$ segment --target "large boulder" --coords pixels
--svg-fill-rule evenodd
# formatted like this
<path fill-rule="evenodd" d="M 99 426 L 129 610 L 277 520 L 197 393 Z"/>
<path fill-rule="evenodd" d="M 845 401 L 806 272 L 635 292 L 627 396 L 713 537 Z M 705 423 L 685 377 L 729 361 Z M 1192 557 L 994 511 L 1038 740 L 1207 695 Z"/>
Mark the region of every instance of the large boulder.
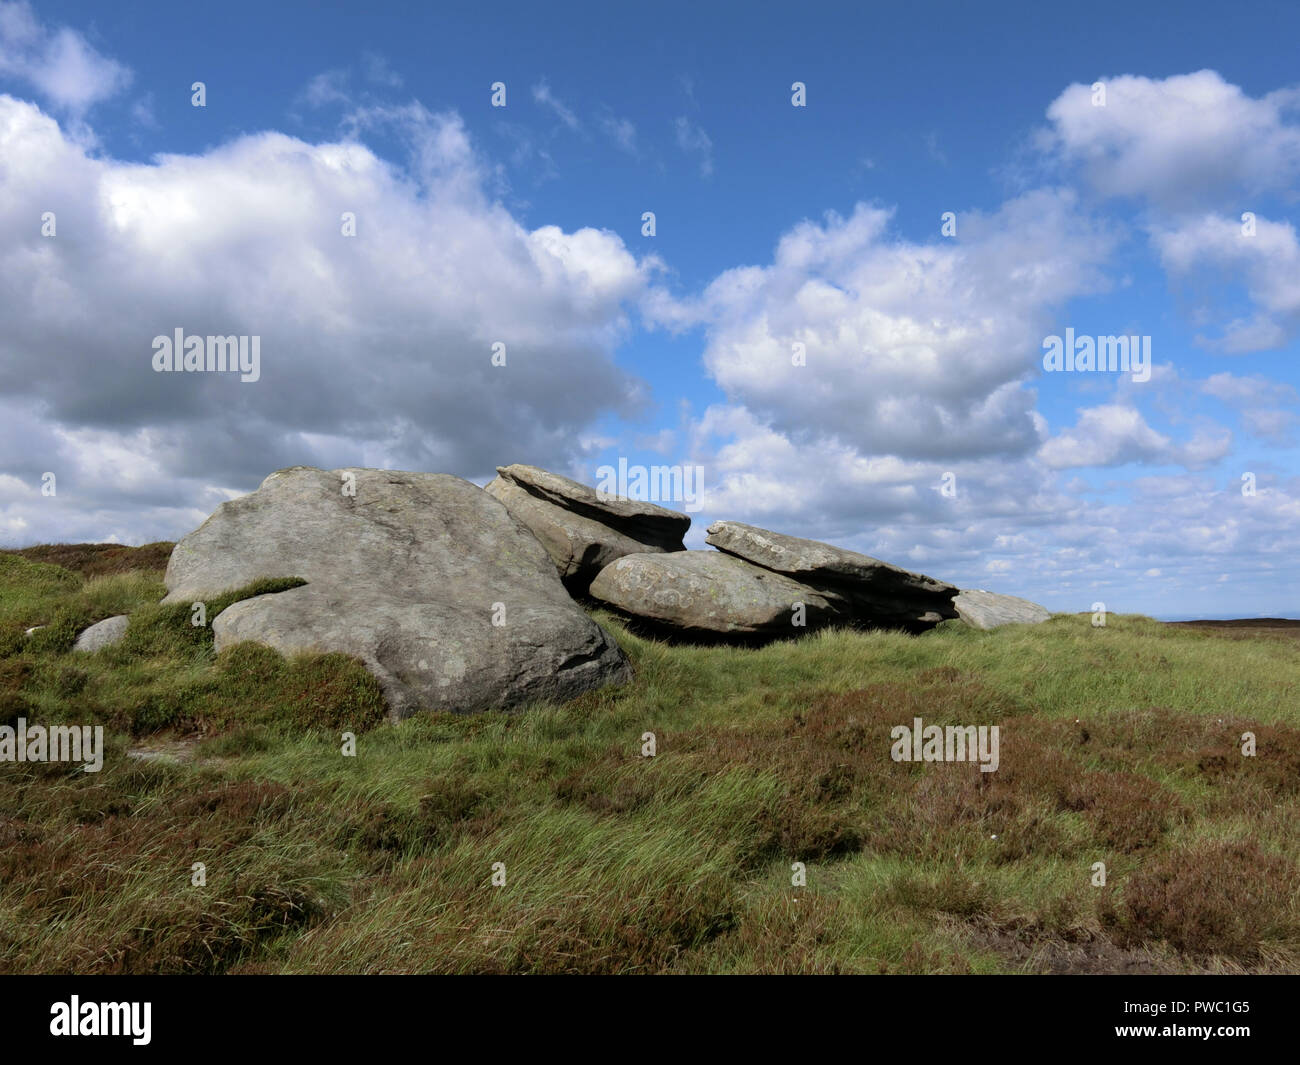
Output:
<path fill-rule="evenodd" d="M 544 549 L 494 497 L 455 476 L 368 469 L 325 470 L 295 466 L 270 475 L 254 493 L 223 503 L 200 528 L 176 544 L 166 571 L 167 602 L 197 602 L 266 578 L 303 578 L 306 585 L 237 602 L 212 619 L 216 650 L 250 639 L 287 654 L 308 651 L 345 653 L 359 658 L 379 680 L 394 719 L 422 709 L 470 712 L 543 698 L 566 699 L 592 688 L 629 679 L 631 668 L 613 640 L 570 599 Z"/>
<path fill-rule="evenodd" d="M 961 591 L 953 602 L 959 617 L 967 624 L 978 629 L 989 630 L 1005 624 L 1036 624 L 1049 620 L 1052 615 L 1044 607 L 1022 598 L 977 589 Z"/>
<path fill-rule="evenodd" d="M 720 521 L 708 526 L 707 542 L 722 551 L 807 584 L 826 596 L 840 611 L 859 624 L 920 630 L 957 615 L 951 601 L 959 590 L 953 585 L 897 567 L 875 558 L 824 543 L 773 532 L 739 522 Z"/>
<path fill-rule="evenodd" d="M 567 587 L 580 594 L 586 591 L 594 577 L 614 560 L 629 554 L 684 551 L 683 537 L 691 522 L 690 516 L 646 502 L 604 496 L 591 487 L 533 466 L 515 464 L 498 468 L 498 476 L 485 487 L 487 492 L 502 502 L 512 515 L 528 527 L 547 550 Z"/>
<path fill-rule="evenodd" d="M 737 637 L 795 635 L 837 620 L 832 604 L 810 587 L 724 553 L 709 551 L 685 551 L 681 552 L 633 554 L 621 557 L 602 570 L 591 585 L 591 595 L 624 613 L 671 632 L 691 636 Z"/>

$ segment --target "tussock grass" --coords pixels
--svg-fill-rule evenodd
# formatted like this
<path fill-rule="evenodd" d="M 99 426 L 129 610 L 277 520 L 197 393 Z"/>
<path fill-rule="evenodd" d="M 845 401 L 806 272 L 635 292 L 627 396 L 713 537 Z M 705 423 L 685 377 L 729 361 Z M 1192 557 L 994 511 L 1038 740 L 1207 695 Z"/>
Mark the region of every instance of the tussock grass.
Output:
<path fill-rule="evenodd" d="M 209 629 L 191 627 L 189 605 L 160 606 L 163 544 L 132 551 L 79 545 L 0 554 L 0 721 L 104 724 L 109 747 L 98 775 L 66 765 L 0 763 L 0 972 L 519 972 L 542 973 L 1300 971 L 1300 655 L 1293 640 L 1235 638 L 1123 616 L 1094 629 L 1086 616 L 984 633 L 949 623 L 926 635 L 833 631 L 759 648 L 673 646 L 637 635 L 597 611 L 634 663 L 635 682 L 559 705 L 463 717 L 434 713 L 387 725 L 376 684 L 358 663 L 339 655 L 284 657 L 251 644 L 214 654 Z M 976 765 L 893 763 L 889 730 L 917 716 L 927 724 L 999 725 L 1001 768 L 983 775 Z M 68 652 L 80 626 L 120 612 L 132 616 L 126 640 L 94 655 Z M 283 589 L 272 584 L 208 604 L 209 620 L 233 599 Z M 357 757 L 342 756 L 344 731 L 357 735 Z M 1256 735 L 1257 756 L 1241 756 L 1242 733 Z M 643 733 L 655 733 L 657 756 L 641 757 Z M 804 864 L 807 886 L 791 886 L 793 863 Z M 1096 862 L 1106 865 L 1105 887 L 1091 884 Z"/>

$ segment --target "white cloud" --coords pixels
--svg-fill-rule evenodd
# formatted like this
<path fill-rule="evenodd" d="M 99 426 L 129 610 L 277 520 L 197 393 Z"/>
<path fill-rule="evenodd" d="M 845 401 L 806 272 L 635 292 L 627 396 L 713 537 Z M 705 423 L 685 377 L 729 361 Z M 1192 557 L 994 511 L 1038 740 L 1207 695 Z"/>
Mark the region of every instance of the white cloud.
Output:
<path fill-rule="evenodd" d="M 547 108 L 555 114 L 565 126 L 574 131 L 580 130 L 582 125 L 575 113 L 554 95 L 547 81 L 543 79 L 540 83 L 532 87 L 532 94 L 535 102 Z"/>
<path fill-rule="evenodd" d="M 378 126 L 405 139 L 410 163 L 399 168 L 375 156 L 358 138 L 316 145 L 274 132 L 245 136 L 199 155 L 165 155 L 144 166 L 89 155 L 37 107 L 0 94 L 0 290 L 8 313 L 0 341 L 0 474 L 32 487 L 48 469 L 59 474 L 58 498 L 0 498 L 0 521 L 27 521 L 24 539 L 131 538 L 181 534 L 230 490 L 251 489 L 271 469 L 289 464 L 359 464 L 487 475 L 497 463 L 525 460 L 564 469 L 576 460 L 585 429 L 610 412 L 632 413 L 641 401 L 641 384 L 616 367 L 611 354 L 628 329 L 624 308 L 639 297 L 652 264 L 638 262 L 615 234 L 594 229 L 524 228 L 484 191 L 489 174 L 458 119 L 418 107 L 359 109 L 347 121 L 357 138 Z M 151 368 L 152 338 L 181 327 L 191 334 L 260 335 L 263 376 L 255 385 L 214 374 L 158 374 Z M 30 221 L 51 207 L 58 210 L 58 237 L 44 239 Z M 343 211 L 356 212 L 357 236 L 340 234 Z M 507 366 L 493 367 L 491 344 L 507 344 Z"/>
<path fill-rule="evenodd" d="M 939 145 L 937 132 L 930 131 L 923 138 L 927 153 L 934 161 L 945 167 L 949 165 L 947 156 Z"/>
<path fill-rule="evenodd" d="M 620 150 L 634 157 L 638 156 L 637 133 L 636 127 L 629 119 L 616 117 L 610 113 L 601 117 L 601 128 Z"/>
<path fill-rule="evenodd" d="M 1088 610 L 1100 596 L 1114 609 L 1159 611 L 1170 595 L 1170 580 L 1211 582 L 1229 568 L 1234 586 L 1215 602 L 1247 601 L 1277 581 L 1267 559 L 1300 530 L 1297 485 L 1272 485 L 1262 506 L 1243 511 L 1236 483 L 1219 488 L 1203 479 L 1159 476 L 1124 499 L 1129 481 L 1099 484 L 1060 471 L 1133 465 L 1206 469 L 1228 452 L 1232 438 L 1227 429 L 1202 420 L 1185 433 L 1156 431 L 1133 404 L 1166 390 L 1187 391 L 1171 368 L 1161 368 L 1144 387 L 1115 382 L 1119 400 L 1080 412 L 1077 425 L 1053 437 L 1035 404 L 1043 335 L 1061 331 L 1059 311 L 1071 298 L 1104 290 L 1113 234 L 1091 223 L 1067 190 L 1040 190 L 1012 200 L 992 214 L 960 214 L 960 240 L 917 243 L 890 237 L 890 212 L 860 204 L 850 216 L 803 223 L 782 235 L 770 264 L 726 270 L 696 299 L 676 300 L 652 291 L 644 304 L 648 317 L 675 330 L 703 328 L 705 366 L 727 395 L 695 421 L 685 453 L 705 468 L 705 500 L 698 524 L 725 517 L 837 543 L 969 586 L 989 586 L 1042 601 L 1055 609 Z M 792 365 L 794 343 L 803 343 L 807 365 Z"/>
<path fill-rule="evenodd" d="M 1293 446 L 1296 441 L 1295 431 L 1300 425 L 1300 418 L 1294 410 L 1274 409 L 1242 411 L 1243 421 L 1248 431 L 1261 439 L 1279 446 Z"/>
<path fill-rule="evenodd" d="M 1223 428 L 1199 429 L 1187 443 L 1179 444 L 1151 427 L 1135 407 L 1117 404 L 1108 404 L 1081 410 L 1077 424 L 1046 441 L 1038 452 L 1041 462 L 1054 469 L 1118 466 L 1134 463 L 1161 465 L 1179 465 L 1189 469 L 1202 468 L 1227 454 L 1231 446 L 1231 433 Z"/>
<path fill-rule="evenodd" d="M 1201 383 L 1201 391 L 1225 402 L 1248 406 L 1253 406 L 1271 402 L 1295 402 L 1297 398 L 1296 390 L 1290 385 L 1259 376 L 1240 376 L 1225 372 L 1213 374 Z"/>
<path fill-rule="evenodd" d="M 1197 386 L 1160 365 L 1146 387 L 1117 383 L 1115 400 L 1080 411 L 1075 425 L 1052 436 L 1037 406 L 1042 336 L 1063 331 L 1059 312 L 1074 298 L 1103 291 L 1114 235 L 1091 221 L 1068 190 L 1038 189 L 987 213 L 961 212 L 958 240 L 908 241 L 890 236 L 891 212 L 867 204 L 784 233 L 769 263 L 725 270 L 696 299 L 674 299 L 650 285 L 658 260 L 635 258 L 611 232 L 521 224 L 490 194 L 501 173 L 482 158 L 456 116 L 376 100 L 373 89 L 399 84 L 381 59 L 362 56 L 360 68 L 323 74 L 304 90 L 310 102 L 344 105 L 341 139 L 320 145 L 270 132 L 139 166 L 92 155 L 37 107 L 0 97 L 0 296 L 9 314 L 0 342 L 0 541 L 148 539 L 187 532 L 220 501 L 292 462 L 447 470 L 482 479 L 498 462 L 529 461 L 578 474 L 593 453 L 617 445 L 606 416 L 637 409 L 643 386 L 618 369 L 611 354 L 629 329 L 624 309 L 637 301 L 651 322 L 703 331 L 702 364 L 726 396 L 693 422 L 640 437 L 637 446 L 705 465 L 706 508 L 696 519 L 694 547 L 709 518 L 735 518 L 847 545 L 967 585 L 988 584 L 1065 609 L 1086 610 L 1099 595 L 1114 609 L 1150 609 L 1171 581 L 1215 583 L 1224 599 L 1279 593 L 1300 529 L 1300 481 L 1260 475 L 1257 497 L 1202 475 L 1139 478 L 1059 471 L 1149 465 L 1204 469 L 1227 453 L 1232 435 L 1206 422 L 1157 432 L 1135 405 L 1140 397 L 1208 395 L 1236 408 L 1245 429 L 1280 443 L 1295 429 L 1294 392 L 1265 378 L 1217 374 Z M 1234 214 L 1254 205 L 1210 203 L 1222 190 L 1294 188 L 1292 96 L 1249 98 L 1208 71 L 1187 79 L 1111 81 L 1107 116 L 1080 114 L 1076 85 L 1053 105 L 1055 147 L 1105 194 L 1147 197 L 1150 238 L 1175 278 L 1206 267 L 1236 271 L 1257 311 L 1218 339 L 1241 350 L 1293 330 L 1300 278 L 1293 227 L 1261 219 L 1253 247 L 1241 246 Z M 151 337 L 180 326 L 194 333 L 257 333 L 264 341 L 260 384 L 151 372 Z M 583 124 L 543 80 L 532 93 L 561 123 L 540 134 L 494 122 L 537 171 L 554 173 L 544 141 Z M 0 3 L 0 57 L 40 55 L 56 35 L 37 26 L 27 7 Z M 685 115 L 673 123 L 678 147 L 708 175 L 713 172 L 713 139 Z M 605 109 L 590 124 L 621 150 L 637 154 L 636 127 Z M 404 167 L 380 159 L 364 143 L 378 132 L 409 147 Z M 59 210 L 59 238 L 42 240 L 30 222 L 45 209 Z M 357 238 L 339 235 L 341 211 L 358 212 Z M 58 472 L 59 496 L 40 496 L 40 474 Z M 1234 119 L 1256 139 L 1243 163 Z M 507 343 L 508 367 L 492 368 L 490 345 Z M 791 364 L 793 344 L 804 344 L 806 366 Z M 952 473 L 956 495 L 938 490 Z"/>
<path fill-rule="evenodd" d="M 669 455 L 677 446 L 678 436 L 677 432 L 669 428 L 663 428 L 652 434 L 641 434 L 635 439 L 636 447 L 663 455 Z"/>
<path fill-rule="evenodd" d="M 362 85 L 353 89 L 353 68 L 332 68 L 313 76 L 298 94 L 297 101 L 314 108 L 323 108 L 337 105 L 351 109 L 379 104 L 382 91 L 400 89 L 404 81 L 388 64 L 384 57 L 374 52 L 366 51 L 361 54 L 360 63 Z"/>
<path fill-rule="evenodd" d="M 1292 224 L 1273 222 L 1257 215 L 1254 234 L 1247 236 L 1240 221 L 1211 214 L 1151 227 L 1151 238 L 1167 271 L 1182 278 L 1201 268 L 1233 272 L 1239 277 L 1256 312 L 1251 318 L 1229 320 L 1220 337 L 1201 338 L 1206 347 L 1232 355 L 1281 347 L 1300 332 L 1300 241 Z"/>
<path fill-rule="evenodd" d="M 312 77 L 299 95 L 299 98 L 310 106 L 319 108 L 337 104 L 352 106 L 353 100 L 349 85 L 350 77 L 347 71 L 342 69 L 332 69 L 318 74 Z"/>
<path fill-rule="evenodd" d="M 1110 247 L 1110 239 L 1080 218 L 1070 193 L 1043 191 L 1012 201 L 991 217 L 972 212 L 961 217 L 962 242 L 919 244 L 887 238 L 889 212 L 860 203 L 848 219 L 831 214 L 823 225 L 804 221 L 782 236 L 770 267 L 738 267 L 719 276 L 696 302 L 652 304 L 646 312 L 671 327 L 703 322 L 708 330 L 705 366 L 724 391 L 776 431 L 800 440 L 816 435 L 831 437 L 863 453 L 929 460 L 1031 453 L 1041 441 L 1032 391 L 1023 386 L 1037 370 L 1040 342 L 1051 321 L 1051 310 L 1073 295 L 1105 287 L 1097 268 Z M 800 349 L 807 364 L 796 364 Z"/>
<path fill-rule="evenodd" d="M 713 142 L 705 130 L 685 116 L 678 116 L 674 123 L 675 135 L 678 146 L 685 154 L 698 156 L 701 176 L 708 177 L 713 174 Z"/>
<path fill-rule="evenodd" d="M 362 71 L 368 82 L 387 88 L 400 88 L 403 84 L 403 78 L 394 71 L 383 56 L 375 52 L 367 51 L 362 53 Z"/>
<path fill-rule="evenodd" d="M 1035 457 L 936 463 L 867 455 L 823 439 L 797 442 L 768 428 L 744 410 L 717 404 L 698 421 L 690 459 L 705 466 L 706 503 L 696 522 L 701 528 L 716 519 L 734 519 L 832 542 L 970 587 L 985 586 L 1031 598 L 1057 610 L 1086 611 L 1101 596 L 1112 610 L 1171 614 L 1169 576 L 1176 575 L 1182 595 L 1198 581 L 1212 583 L 1227 571 L 1228 579 L 1200 609 L 1236 613 L 1286 587 L 1289 560 L 1300 525 L 1300 477 L 1284 481 L 1261 475 L 1257 497 L 1243 497 L 1234 478 L 1220 484 L 1206 475 L 1149 476 L 1092 487 L 1080 480 L 1057 488 L 1057 473 Z M 955 473 L 956 494 L 947 498 L 935 489 L 943 472 Z M 1162 462 L 1173 445 L 1162 440 L 1151 458 Z M 1143 576 L 1152 567 L 1162 569 L 1161 579 Z"/>
<path fill-rule="evenodd" d="M 27 83 L 53 105 L 78 117 L 95 104 L 116 94 L 130 84 L 133 74 L 126 66 L 100 53 L 80 34 L 68 28 L 51 29 L 39 22 L 30 4 L 23 0 L 12 2 L 0 0 L 0 76 L 12 77 Z"/>
<path fill-rule="evenodd" d="M 1227 206 L 1240 191 L 1250 194 L 1294 188 L 1300 178 L 1300 125 L 1294 120 L 1300 101 L 1300 92 L 1289 88 L 1254 99 L 1210 69 L 1161 79 L 1130 75 L 1103 79 L 1106 92 L 1105 106 L 1093 106 L 1091 85 L 1072 84 L 1047 109 L 1052 126 L 1043 143 L 1066 160 L 1081 165 L 1094 188 L 1103 195 L 1143 197 L 1160 206 L 1183 209 L 1200 205 Z"/>
<path fill-rule="evenodd" d="M 147 93 L 134 102 L 131 108 L 132 119 L 140 126 L 147 129 L 154 130 L 159 127 L 154 108 L 154 99 L 152 93 Z"/>
<path fill-rule="evenodd" d="M 1300 397 L 1292 386 L 1259 376 L 1238 376 L 1227 373 L 1217 373 L 1201 383 L 1201 391 L 1237 409 L 1247 429 L 1260 438 L 1280 446 L 1289 446 L 1294 443 L 1295 429 L 1300 426 L 1300 416 L 1295 412 L 1300 403 Z"/>

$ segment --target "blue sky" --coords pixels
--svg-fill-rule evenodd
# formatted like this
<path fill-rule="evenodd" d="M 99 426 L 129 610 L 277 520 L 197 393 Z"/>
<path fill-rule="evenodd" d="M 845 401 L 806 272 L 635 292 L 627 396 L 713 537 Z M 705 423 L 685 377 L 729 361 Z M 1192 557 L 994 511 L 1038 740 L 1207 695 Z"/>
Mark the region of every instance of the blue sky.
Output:
<path fill-rule="evenodd" d="M 10 326 L 0 340 L 0 543 L 176 537 L 279 465 L 390 465 L 488 479 L 494 465 L 530 461 L 594 484 L 601 463 L 699 464 L 707 488 L 688 543 L 699 547 L 708 521 L 726 517 L 841 544 L 965 585 L 1025 595 L 1057 610 L 1109 609 L 1172 616 L 1300 615 L 1294 555 L 1300 524 L 1296 355 L 1299 351 L 1300 10 L 1285 4 L 1151 6 L 1105 4 L 1025 10 L 1023 5 L 498 5 L 448 10 L 372 3 L 345 13 L 304 4 L 0 4 L 0 301 Z M 263 376 L 256 384 L 152 372 L 150 340 L 175 329 L 262 336 Z M 1065 333 L 1151 337 L 1152 378 L 1042 371 L 1042 338 Z M 492 340 L 507 342 L 507 366 L 487 362 Z M 357 237 L 340 236 L 341 212 L 357 214 Z M 489 106 L 493 82 L 506 84 L 506 107 Z M 40 495 L 43 473 L 58 474 L 57 496 Z M 807 85 L 807 107 L 790 105 L 794 81 Z M 807 365 L 789 365 L 792 343 L 805 344 Z M 191 106 L 193 82 L 205 83 L 206 107 Z M 655 212 L 656 235 L 642 235 L 642 212 Z"/>

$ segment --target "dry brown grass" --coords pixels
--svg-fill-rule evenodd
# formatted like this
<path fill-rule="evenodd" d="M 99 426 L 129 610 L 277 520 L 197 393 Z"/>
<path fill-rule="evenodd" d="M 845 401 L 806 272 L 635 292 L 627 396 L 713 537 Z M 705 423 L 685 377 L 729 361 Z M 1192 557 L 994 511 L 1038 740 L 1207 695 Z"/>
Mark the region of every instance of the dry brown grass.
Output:
<path fill-rule="evenodd" d="M 1300 802 L 1300 677 L 1291 648 L 1121 618 L 1105 631 L 1066 618 L 1023 632 L 940 631 L 918 639 L 885 633 L 827 633 L 761 650 L 671 647 L 640 641 L 604 615 L 638 668 L 633 685 L 518 714 L 425 715 L 387 727 L 374 678 L 341 655 L 289 660 L 250 644 L 217 655 L 183 609 L 159 608 L 158 572 L 81 577 L 99 565 L 128 565 L 118 550 L 65 551 L 67 570 L 0 555 L 0 719 L 104 722 L 110 745 L 100 775 L 56 765 L 6 765 L 0 796 L 0 970 L 18 972 L 644 972 L 1289 971 L 1300 968 L 1300 845 L 1295 828 Z M 998 725 L 1002 766 L 993 774 L 968 763 L 894 763 L 889 730 L 917 716 L 927 724 Z M 70 656 L 67 647 L 82 621 L 125 611 L 133 617 L 127 642 L 96 656 Z M 127 760 L 126 747 L 143 743 L 181 762 Z M 488 865 L 499 858 L 511 868 L 508 887 L 490 886 Z M 359 734 L 358 758 L 340 757 L 339 731 Z M 655 731 L 659 755 L 640 758 L 639 736 Z M 791 863 L 806 863 L 808 887 L 790 885 Z M 1109 886 L 1091 887 L 1090 868 L 1105 862 Z M 1257 757 L 1242 757 L 1242 732 L 1256 734 Z M 192 862 L 207 864 L 206 886 L 190 884 Z M 24 626 L 51 623 L 41 638 L 24 638 Z"/>
<path fill-rule="evenodd" d="M 1107 895 L 1101 911 L 1102 920 L 1121 947 L 1161 940 L 1181 951 L 1195 955 L 1218 955 L 1249 963 L 1260 960 L 1262 944 L 1274 939 L 1294 939 L 1297 927 L 1295 900 L 1300 888 L 1300 873 L 1293 864 L 1251 842 L 1212 843 L 1206 842 L 1166 854 L 1139 870 L 1116 895 Z"/>
<path fill-rule="evenodd" d="M 174 546 L 173 542 L 156 542 L 137 547 L 114 544 L 46 544 L 17 549 L 1 549 L 0 553 L 17 555 L 32 561 L 60 566 L 86 577 L 92 577 L 126 573 L 134 571 L 160 571 L 165 569 Z"/>

